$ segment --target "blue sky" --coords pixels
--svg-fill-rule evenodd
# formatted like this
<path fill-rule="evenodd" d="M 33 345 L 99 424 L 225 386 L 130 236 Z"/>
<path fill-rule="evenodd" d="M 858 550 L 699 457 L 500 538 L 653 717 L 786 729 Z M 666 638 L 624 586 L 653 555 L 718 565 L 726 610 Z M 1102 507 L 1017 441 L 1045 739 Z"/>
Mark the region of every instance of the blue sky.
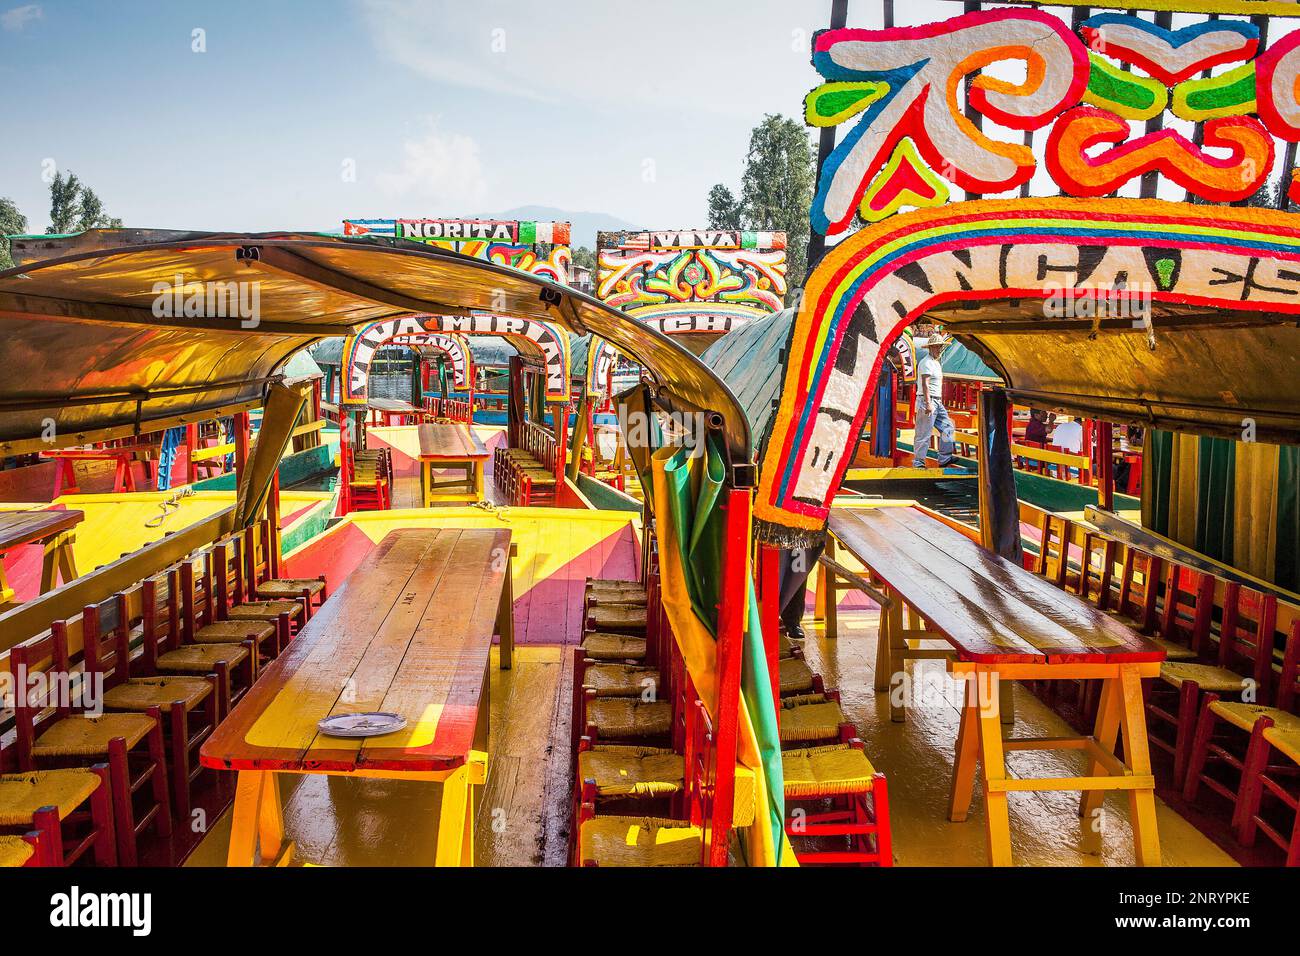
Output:
<path fill-rule="evenodd" d="M 115 0 L 0 0 L 0 138 L 0 194 L 13 197 L 38 232 L 48 224 L 48 187 L 41 177 L 45 161 L 78 173 L 129 226 L 246 230 L 285 228 L 334 229 L 348 216 L 451 216 L 491 213 L 528 203 L 606 212 L 656 228 L 703 225 L 707 190 L 717 180 L 737 184 L 750 129 L 769 111 L 799 117 L 803 96 L 818 80 L 807 60 L 811 31 L 825 25 L 830 0 L 655 0 L 567 0 L 561 3 L 415 0 Z M 854 25 L 879 26 L 877 2 L 854 0 Z M 195 30 L 201 30 L 207 52 L 193 52 Z M 923 4 L 954 13 L 951 5 L 922 0 Z M 345 180 L 346 161 L 352 161 L 356 181 Z"/>

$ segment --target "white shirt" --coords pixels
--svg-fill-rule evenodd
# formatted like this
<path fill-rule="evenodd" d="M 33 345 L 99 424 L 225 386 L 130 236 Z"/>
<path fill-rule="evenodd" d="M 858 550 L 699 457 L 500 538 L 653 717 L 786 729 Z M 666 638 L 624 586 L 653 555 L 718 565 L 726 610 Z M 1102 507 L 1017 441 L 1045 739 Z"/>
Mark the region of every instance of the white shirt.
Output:
<path fill-rule="evenodd" d="M 926 385 L 932 402 L 940 402 L 942 398 L 943 372 L 940 361 L 927 353 L 918 363 L 918 383 L 916 389 L 917 404 L 920 404 L 921 396 L 921 379 L 928 377 L 929 381 Z"/>
<path fill-rule="evenodd" d="M 1081 450 L 1083 431 L 1081 423 L 1071 421 L 1067 421 L 1056 426 L 1052 434 L 1050 443 L 1073 453 L 1077 453 Z"/>

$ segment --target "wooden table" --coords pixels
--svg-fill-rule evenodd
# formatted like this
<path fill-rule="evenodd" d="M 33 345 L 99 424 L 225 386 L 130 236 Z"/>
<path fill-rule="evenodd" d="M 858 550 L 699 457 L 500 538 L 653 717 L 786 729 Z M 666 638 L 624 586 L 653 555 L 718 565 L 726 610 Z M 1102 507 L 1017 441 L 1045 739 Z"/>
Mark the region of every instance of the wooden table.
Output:
<path fill-rule="evenodd" d="M 460 423 L 436 423 L 418 425 L 419 453 L 423 506 L 430 507 L 435 501 L 450 502 L 474 502 L 482 499 L 484 492 L 484 469 L 490 453 L 468 425 Z M 436 469 L 450 468 L 462 470 L 464 477 L 436 480 L 432 472 Z"/>
<path fill-rule="evenodd" d="M 882 639 L 876 665 L 878 674 L 894 675 L 906 642 L 922 633 L 947 640 L 954 648 L 947 665 L 951 674 L 967 682 L 950 800 L 950 820 L 965 820 L 974 787 L 976 756 L 983 767 L 990 861 L 996 866 L 1012 863 L 1007 795 L 1010 791 L 1082 791 L 1080 815 L 1095 822 L 1104 790 L 1126 790 L 1129 798 L 1137 861 L 1141 865 L 1160 865 L 1160 850 L 1141 679 L 1157 676 L 1165 652 L 1102 611 L 984 548 L 961 532 L 913 508 L 882 507 L 871 509 L 833 509 L 829 525 L 835 537 L 885 584 L 895 602 L 882 620 Z M 1103 680 L 1094 733 L 1086 737 L 1002 739 L 999 686 L 1004 680 Z M 1004 757 L 1006 751 L 1072 749 L 1086 752 L 1090 769 L 1082 776 L 1034 779 L 1008 775 Z M 924 632 L 903 630 L 902 606 L 914 608 L 929 624 Z M 1124 758 L 1115 756 L 1116 737 L 1122 732 Z"/>
<path fill-rule="evenodd" d="M 402 529 L 388 534 L 331 596 L 201 748 L 203 766 L 239 771 L 227 863 L 232 866 L 252 866 L 258 859 L 283 865 L 292 854 L 292 845 L 285 847 L 277 773 L 295 773 L 442 781 L 436 866 L 473 864 L 474 786 L 482 786 L 486 775 L 488 735 L 488 667 L 494 630 L 501 633 L 501 667 L 508 667 L 513 645 L 510 600 L 510 531 L 505 529 Z M 319 735 L 316 724 L 326 716 L 382 710 L 399 713 L 409 721 L 401 732 L 360 741 Z"/>
<path fill-rule="evenodd" d="M 161 443 L 155 442 L 93 448 L 83 448 L 73 447 L 41 452 L 41 458 L 59 460 L 60 473 L 58 494 L 72 494 L 79 493 L 74 465 L 74 461 L 115 461 L 114 493 L 134 492 L 138 489 L 131 466 L 134 461 L 144 462 L 145 477 L 148 483 L 157 484 L 154 470 L 161 455 Z"/>
<path fill-rule="evenodd" d="M 84 520 L 84 512 L 80 510 L 39 509 L 26 511 L 0 512 L 0 612 L 14 606 L 14 591 L 8 586 L 3 565 L 3 556 L 10 550 L 23 545 L 40 543 L 44 548 L 40 593 L 44 594 L 57 586 L 60 573 L 64 584 L 69 583 L 78 576 L 73 549 L 75 535 L 71 529 Z"/>
<path fill-rule="evenodd" d="M 381 419 L 385 425 L 404 424 L 409 420 L 414 421 L 416 416 L 423 414 L 424 410 L 406 401 L 394 399 L 374 398 L 368 400 L 368 407 L 375 414 L 377 424 Z"/>

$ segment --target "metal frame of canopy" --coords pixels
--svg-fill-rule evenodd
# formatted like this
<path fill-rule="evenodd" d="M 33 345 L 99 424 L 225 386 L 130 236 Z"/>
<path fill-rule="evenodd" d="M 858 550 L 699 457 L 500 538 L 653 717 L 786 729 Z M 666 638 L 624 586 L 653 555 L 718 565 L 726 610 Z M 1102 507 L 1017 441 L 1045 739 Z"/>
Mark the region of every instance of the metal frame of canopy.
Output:
<path fill-rule="evenodd" d="M 43 419 L 54 413 L 57 446 L 87 440 L 120 427 L 154 428 L 157 422 L 251 399 L 293 352 L 322 336 L 347 334 L 369 321 L 421 311 L 456 316 L 482 312 L 552 322 L 574 334 L 597 333 L 644 366 L 654 381 L 656 400 L 668 407 L 701 408 L 717 414 L 732 463 L 751 462 L 751 436 L 742 410 L 727 386 L 679 344 L 581 292 L 511 268 L 403 240 L 295 234 L 182 234 L 162 242 L 155 231 L 138 244 L 126 230 L 120 246 L 80 251 L 0 272 L 0 329 L 11 357 L 25 356 L 46 365 L 49 380 L 40 388 L 0 385 L 0 409 L 22 412 L 0 431 L 0 450 L 11 454 L 41 434 Z M 238 283 L 257 283 L 261 308 L 255 322 L 235 315 L 170 316 L 157 314 L 159 294 L 238 287 Z M 103 242 L 102 235 L 91 233 L 86 244 Z"/>

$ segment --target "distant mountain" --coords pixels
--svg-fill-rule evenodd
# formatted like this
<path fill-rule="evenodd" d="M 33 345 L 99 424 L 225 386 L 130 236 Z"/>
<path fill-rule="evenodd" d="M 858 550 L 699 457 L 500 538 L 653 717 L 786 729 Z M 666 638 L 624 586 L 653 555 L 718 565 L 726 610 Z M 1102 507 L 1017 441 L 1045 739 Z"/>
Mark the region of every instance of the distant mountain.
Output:
<path fill-rule="evenodd" d="M 573 247 L 584 246 L 594 251 L 597 231 L 632 230 L 646 228 L 610 214 L 601 212 L 578 212 L 541 205 L 524 205 L 495 214 L 494 218 L 551 221 L 566 221 L 572 223 L 572 236 L 571 243 Z"/>

